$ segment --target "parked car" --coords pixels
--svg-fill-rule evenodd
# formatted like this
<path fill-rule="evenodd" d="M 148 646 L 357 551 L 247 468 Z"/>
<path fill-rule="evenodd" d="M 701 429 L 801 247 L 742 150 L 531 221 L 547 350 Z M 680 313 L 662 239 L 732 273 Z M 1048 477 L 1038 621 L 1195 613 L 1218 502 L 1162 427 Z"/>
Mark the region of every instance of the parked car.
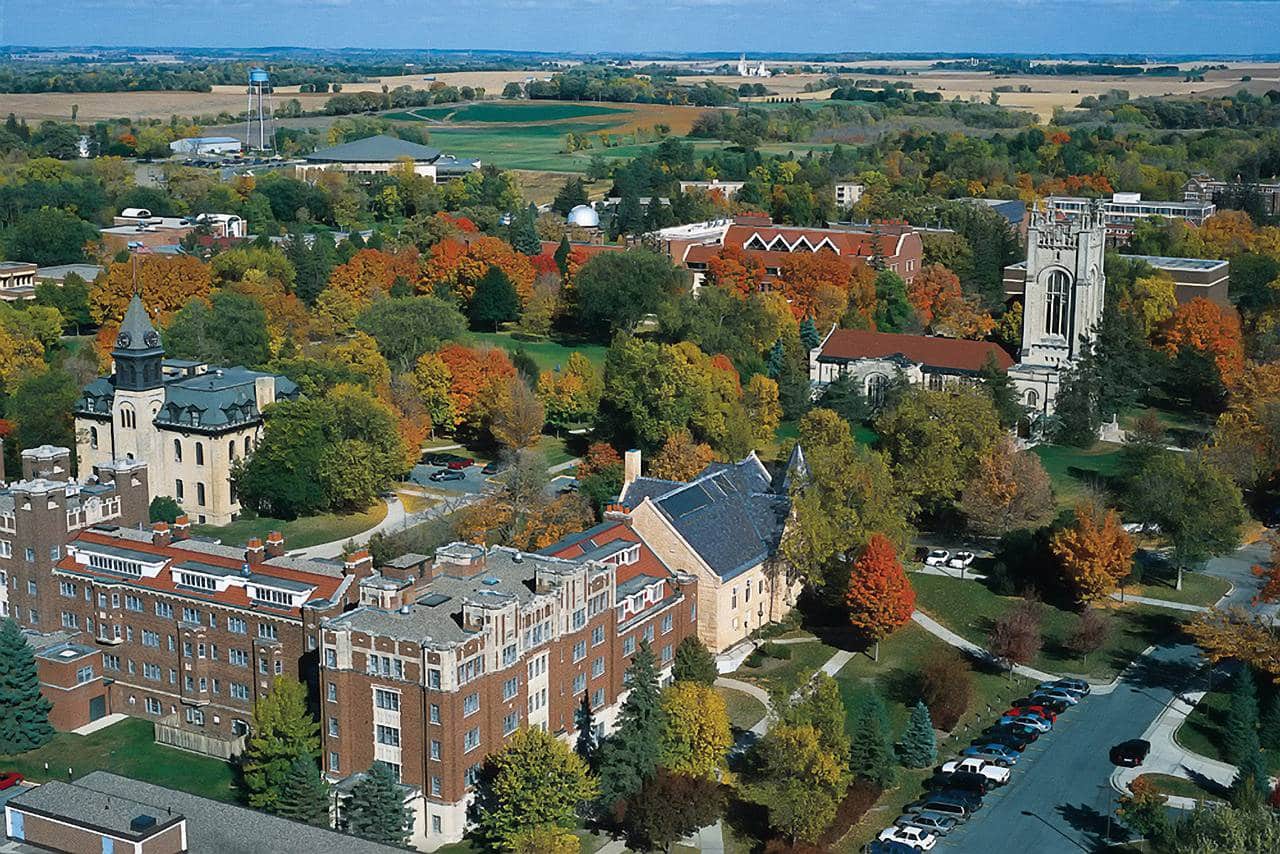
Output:
<path fill-rule="evenodd" d="M 942 793 L 933 793 L 903 807 L 904 813 L 915 815 L 927 814 L 944 816 L 952 818 L 959 822 L 965 822 L 978 807 L 965 799 L 949 796 Z"/>
<path fill-rule="evenodd" d="M 467 457 L 461 457 L 452 460 L 446 463 L 446 467 L 450 469 L 460 471 L 475 465 L 475 459 Z"/>
<path fill-rule="evenodd" d="M 1080 701 L 1080 697 L 1070 692 L 1061 689 L 1039 688 L 1030 696 L 1033 701 L 1039 698 L 1047 698 L 1066 703 L 1069 706 L 1074 706 Z"/>
<path fill-rule="evenodd" d="M 947 799 L 953 802 L 958 802 L 966 806 L 971 814 L 983 806 L 983 794 L 976 791 L 956 788 L 944 788 L 935 792 L 934 799 Z M 936 811 L 932 807 L 929 811 Z"/>
<path fill-rule="evenodd" d="M 933 849 L 937 842 L 936 834 L 916 826 L 901 826 L 895 825 L 884 829 L 878 836 L 879 841 L 894 841 L 908 845 L 917 850 L 927 851 Z"/>
<path fill-rule="evenodd" d="M 1018 715 L 1006 715 L 1001 717 L 998 722 L 1003 725 L 1015 724 L 1034 728 L 1040 732 L 1047 732 L 1051 730 L 1053 725 L 1050 721 L 1033 715 L 1025 714 Z"/>
<path fill-rule="evenodd" d="M 459 481 L 465 479 L 465 474 L 461 471 L 454 470 L 445 468 L 447 469 L 440 469 L 434 472 L 429 476 L 429 480 L 436 482 Z"/>
<path fill-rule="evenodd" d="M 925 811 L 917 813 L 905 813 L 894 820 L 894 824 L 902 826 L 907 825 L 919 827 L 941 836 L 946 835 L 959 824 L 957 818 L 938 813 Z"/>
<path fill-rule="evenodd" d="M 966 569 L 973 563 L 975 556 L 972 552 L 964 551 L 957 551 L 947 562 L 947 567 L 958 569 Z"/>
<path fill-rule="evenodd" d="M 866 845 L 863 850 L 864 854 L 912 854 L 916 850 L 909 845 L 894 841 L 886 841 L 874 840 Z"/>
<path fill-rule="evenodd" d="M 22 774 L 15 772 L 2 772 L 0 775 L 0 790 L 4 790 L 12 787 L 22 782 L 24 778 Z"/>
<path fill-rule="evenodd" d="M 925 783 L 926 788 L 940 791 L 945 790 L 964 790 L 984 796 L 993 786 L 993 781 L 983 774 L 966 771 L 943 772 L 939 771 Z"/>
<path fill-rule="evenodd" d="M 1037 706 L 1052 710 L 1056 714 L 1061 714 L 1069 708 L 1070 704 L 1064 701 L 1058 700 L 1039 694 L 1034 694 L 1032 696 L 1015 700 L 1010 705 L 1014 707 L 1026 707 Z"/>
<path fill-rule="evenodd" d="M 966 757 L 944 763 L 941 768 L 942 773 L 970 773 L 982 775 L 995 785 L 1004 785 L 1008 783 L 1011 773 L 1009 768 L 982 759 L 971 757 Z"/>
<path fill-rule="evenodd" d="M 974 740 L 974 744 L 997 744 L 1008 748 L 1020 753 L 1038 737 L 1038 733 L 1027 734 L 1014 732 L 1004 728 L 992 727 Z"/>
<path fill-rule="evenodd" d="M 925 564 L 931 566 L 946 566 L 947 562 L 951 556 L 949 551 L 941 549 L 934 549 L 929 551 L 925 558 Z"/>
<path fill-rule="evenodd" d="M 491 475 L 496 474 L 506 469 L 508 466 L 504 463 L 498 460 L 490 460 L 481 470 L 482 474 L 487 475 Z"/>
<path fill-rule="evenodd" d="M 445 466 L 452 462 L 461 460 L 465 458 L 455 454 L 442 452 L 429 452 L 423 458 L 425 463 L 429 465 Z"/>
<path fill-rule="evenodd" d="M 1010 767 L 1016 765 L 1020 757 L 1018 751 L 1008 746 L 993 742 L 991 743 L 974 745 L 967 747 L 961 752 L 961 756 L 974 757 Z"/>
<path fill-rule="evenodd" d="M 1013 716 L 1028 715 L 1043 719 L 1052 723 L 1056 723 L 1057 714 L 1054 711 L 1043 706 L 1037 705 L 1027 705 L 1025 706 L 1014 706 L 1004 712 L 1003 716 Z"/>
<path fill-rule="evenodd" d="M 1063 678 L 1048 683 L 1044 683 L 1038 688 L 1062 690 L 1081 696 L 1088 696 L 1091 692 L 1091 686 L 1087 681 L 1075 678 Z"/>
<path fill-rule="evenodd" d="M 1110 750 L 1110 759 L 1113 764 L 1128 767 L 1136 767 L 1141 765 L 1150 752 L 1151 746 L 1150 742 L 1140 739 L 1131 739 L 1113 746 Z"/>
<path fill-rule="evenodd" d="M 1008 724 L 997 723 L 984 730 L 984 734 L 992 735 L 999 734 L 1012 734 L 1023 738 L 1029 742 L 1035 742 L 1039 737 L 1042 731 L 1037 728 L 1018 723 L 1006 723 Z"/>

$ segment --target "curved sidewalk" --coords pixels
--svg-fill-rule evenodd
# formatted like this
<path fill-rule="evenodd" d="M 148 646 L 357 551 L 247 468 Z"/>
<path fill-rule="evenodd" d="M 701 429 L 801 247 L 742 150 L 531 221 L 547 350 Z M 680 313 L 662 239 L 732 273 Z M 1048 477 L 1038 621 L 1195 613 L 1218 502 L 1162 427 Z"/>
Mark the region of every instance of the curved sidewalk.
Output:
<path fill-rule="evenodd" d="M 386 516 L 375 526 L 349 537 L 288 552 L 289 556 L 309 559 L 341 557 L 347 543 L 351 542 L 359 546 L 364 545 L 374 534 L 394 528 L 403 524 L 406 517 L 404 506 L 398 497 L 383 499 L 387 507 Z"/>
<path fill-rule="evenodd" d="M 987 650 L 955 633 L 921 611 L 917 610 L 912 613 L 912 620 L 930 633 L 952 646 L 967 652 L 978 659 L 996 663 L 996 658 Z M 1015 665 L 1012 670 L 1019 675 L 1042 682 L 1058 680 L 1060 676 L 1023 665 Z"/>

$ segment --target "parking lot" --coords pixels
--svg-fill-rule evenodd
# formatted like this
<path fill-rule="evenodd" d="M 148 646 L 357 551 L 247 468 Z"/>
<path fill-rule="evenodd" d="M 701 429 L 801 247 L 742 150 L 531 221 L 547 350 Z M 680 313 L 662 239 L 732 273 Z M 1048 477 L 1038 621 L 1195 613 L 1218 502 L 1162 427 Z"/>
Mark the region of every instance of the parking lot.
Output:
<path fill-rule="evenodd" d="M 433 490 L 450 495 L 463 495 L 481 492 L 492 485 L 489 480 L 489 476 L 483 474 L 481 465 L 474 465 L 462 470 L 464 476 L 462 480 L 444 481 L 432 481 L 429 476 L 445 467 L 428 464 L 420 464 L 413 467 L 407 480 Z"/>

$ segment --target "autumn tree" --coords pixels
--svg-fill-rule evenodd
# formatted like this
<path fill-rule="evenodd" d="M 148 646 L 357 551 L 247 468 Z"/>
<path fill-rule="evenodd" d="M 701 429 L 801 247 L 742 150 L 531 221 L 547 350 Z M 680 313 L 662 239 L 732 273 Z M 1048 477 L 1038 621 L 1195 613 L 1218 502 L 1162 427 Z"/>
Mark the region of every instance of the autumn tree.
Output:
<path fill-rule="evenodd" d="M 1223 384 L 1230 388 L 1238 378 L 1244 366 L 1244 362 L 1239 319 L 1233 310 L 1224 308 L 1202 297 L 1198 297 L 1176 309 L 1163 332 L 1165 350 L 1176 357 L 1186 351 L 1197 353 L 1211 360 Z"/>
<path fill-rule="evenodd" d="M 1095 608 L 1087 608 L 1078 618 L 1067 639 L 1067 648 L 1080 657 L 1087 664 L 1088 656 L 1104 647 L 1111 633 L 1111 620 L 1102 610 Z"/>
<path fill-rule="evenodd" d="M 334 268 L 329 276 L 328 289 L 342 292 L 361 308 L 367 306 L 377 298 L 388 293 L 398 277 L 413 279 L 417 274 L 417 250 L 400 254 L 394 254 L 375 249 L 360 249 L 347 262 Z"/>
<path fill-rule="evenodd" d="M 757 447 L 763 446 L 773 439 L 777 428 L 781 420 L 782 412 L 779 400 L 779 388 L 777 382 L 761 374 L 753 374 L 743 391 L 742 401 L 753 428 L 754 439 Z"/>
<path fill-rule="evenodd" d="M 706 285 L 720 288 L 739 297 L 744 298 L 760 291 L 765 275 L 765 268 L 756 255 L 732 245 L 726 245 L 708 260 L 705 281 Z"/>
<path fill-rule="evenodd" d="M 496 348 L 477 349 L 458 344 L 448 344 L 436 353 L 449 372 L 450 394 L 454 416 L 454 426 L 464 424 L 477 429 L 486 425 L 491 414 L 491 407 L 500 397 L 508 382 L 515 377 L 515 368 L 505 352 Z"/>
<path fill-rule="evenodd" d="M 543 371 L 539 374 L 535 391 L 545 407 L 548 423 L 561 427 L 586 422 L 596 413 L 603 390 L 603 383 L 600 373 L 581 352 L 572 352 L 561 371 Z"/>
<path fill-rule="evenodd" d="M 1233 390 L 1227 409 L 1219 416 L 1206 453 L 1220 469 L 1230 474 L 1237 483 L 1246 488 L 1264 485 L 1275 477 L 1280 468 L 1280 363 L 1263 363 L 1249 362 Z"/>
<path fill-rule="evenodd" d="M 668 436 L 659 452 L 650 459 L 648 467 L 650 477 L 681 482 L 692 480 L 715 458 L 709 445 L 695 442 L 688 429 L 675 432 Z"/>
<path fill-rule="evenodd" d="M 1050 542 L 1051 551 L 1059 560 L 1063 574 L 1081 603 L 1090 603 L 1108 596 L 1131 571 L 1135 547 L 1130 537 L 1121 524 L 1119 514 L 1109 509 L 1101 513 L 1089 503 L 1079 503 L 1074 510 L 1074 522 L 1055 533 Z"/>
<path fill-rule="evenodd" d="M 852 264 L 847 258 L 828 252 L 794 252 L 786 255 L 779 266 L 778 281 L 795 317 L 802 320 L 815 314 L 819 292 L 825 287 L 833 287 L 847 296 L 851 287 Z"/>
<path fill-rule="evenodd" d="M 495 439 L 505 447 L 515 449 L 531 447 L 539 440 L 546 420 L 543 405 L 531 389 L 518 377 L 513 377 L 508 382 L 504 392 L 497 399 L 491 415 L 490 429 Z"/>
<path fill-rule="evenodd" d="M 661 733 L 661 753 L 659 764 L 670 771 L 713 779 L 724 770 L 727 752 L 732 743 L 729 718 L 723 697 L 710 686 L 694 681 L 678 681 L 665 689 L 662 697 L 663 725 Z"/>
<path fill-rule="evenodd" d="M 1000 536 L 1018 528 L 1038 528 L 1048 523 L 1053 517 L 1055 506 L 1050 480 L 1038 457 L 1030 452 L 1018 451 L 1011 437 L 1001 437 L 978 460 L 976 470 L 961 494 L 960 507 L 972 531 L 985 536 Z"/>
<path fill-rule="evenodd" d="M 768 824 L 791 840 L 814 841 L 831 822 L 848 784 L 848 761 L 846 757 L 833 755 L 824 748 L 817 729 L 811 725 L 780 724 L 773 725 L 753 750 L 757 771 L 745 789 L 746 798 L 768 810 Z"/>
<path fill-rule="evenodd" d="M 1213 608 L 1196 616 L 1185 628 L 1187 632 L 1201 649 L 1208 660 L 1215 663 L 1230 660 L 1240 661 L 1270 676 L 1275 681 L 1280 679 L 1280 640 L 1272 633 L 1270 625 L 1259 615 L 1252 614 L 1239 606 L 1224 609 Z"/>
<path fill-rule="evenodd" d="M 415 364 L 412 377 L 413 386 L 431 422 L 433 433 L 436 428 L 452 428 L 456 421 L 457 415 L 451 393 L 452 383 L 452 375 L 448 367 L 441 357 L 435 353 L 424 353 Z"/>
<path fill-rule="evenodd" d="M 1120 308 L 1129 313 L 1138 320 L 1143 334 L 1149 338 L 1167 321 L 1173 316 L 1178 307 L 1175 292 L 1175 283 L 1167 272 L 1159 271 L 1154 274 L 1136 278 L 1133 285 L 1121 299 Z"/>
<path fill-rule="evenodd" d="M 907 579 L 893 543 L 879 533 L 874 533 L 861 554 L 853 563 L 847 588 L 846 599 L 851 624 L 857 632 L 875 644 L 873 658 L 877 661 L 880 640 L 908 622 L 914 609 L 915 593 Z"/>
<path fill-rule="evenodd" d="M 921 697 L 928 707 L 939 730 L 952 731 L 972 701 L 975 692 L 973 670 L 960 652 L 951 646 L 937 646 L 931 651 L 920 668 L 918 689 Z"/>
<path fill-rule="evenodd" d="M 419 290 L 451 294 L 464 303 L 470 302 L 480 281 L 491 267 L 496 267 L 504 273 L 515 289 L 519 302 L 523 306 L 532 295 L 536 273 L 532 261 L 499 238 L 484 236 L 468 240 L 444 239 L 435 244 L 423 266 Z"/>
<path fill-rule="evenodd" d="M 962 291 L 960 280 L 953 272 L 938 264 L 931 264 L 924 267 L 907 287 L 907 296 L 921 323 L 932 333 L 949 337 L 981 339 L 992 331 L 995 323 L 989 315 L 982 311 L 976 298 L 966 296 Z"/>
<path fill-rule="evenodd" d="M 722 816 L 725 803 L 725 790 L 718 781 L 659 768 L 645 782 L 639 792 L 626 802 L 624 820 L 629 845 L 632 850 L 670 850 L 672 845 L 702 828 L 713 824 Z"/>
<path fill-rule="evenodd" d="M 98 277 L 90 287 L 89 301 L 93 320 L 100 324 L 112 326 L 119 323 L 134 292 L 139 292 L 154 320 L 163 325 L 171 315 L 192 299 L 207 299 L 213 286 L 210 267 L 191 255 L 133 255 L 128 261 L 111 263 L 105 274 Z"/>
<path fill-rule="evenodd" d="M 1022 601 L 996 619 L 988 641 L 988 649 L 995 658 L 1006 663 L 1009 668 L 1010 679 L 1016 666 L 1027 664 L 1033 660 L 1041 648 L 1042 640 L 1039 604 L 1031 601 Z"/>

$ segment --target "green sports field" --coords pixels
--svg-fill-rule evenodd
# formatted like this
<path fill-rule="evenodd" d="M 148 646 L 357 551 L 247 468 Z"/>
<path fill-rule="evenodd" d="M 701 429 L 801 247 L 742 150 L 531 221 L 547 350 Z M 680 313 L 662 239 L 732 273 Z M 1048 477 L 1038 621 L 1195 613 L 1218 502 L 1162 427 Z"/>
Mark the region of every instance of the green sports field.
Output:
<path fill-rule="evenodd" d="M 624 109 L 577 103 L 540 103 L 480 102 L 475 103 L 417 108 L 387 115 L 388 119 L 416 121 L 429 120 L 445 120 L 457 123 L 534 123 L 610 115 L 623 115 L 631 112 Z"/>

